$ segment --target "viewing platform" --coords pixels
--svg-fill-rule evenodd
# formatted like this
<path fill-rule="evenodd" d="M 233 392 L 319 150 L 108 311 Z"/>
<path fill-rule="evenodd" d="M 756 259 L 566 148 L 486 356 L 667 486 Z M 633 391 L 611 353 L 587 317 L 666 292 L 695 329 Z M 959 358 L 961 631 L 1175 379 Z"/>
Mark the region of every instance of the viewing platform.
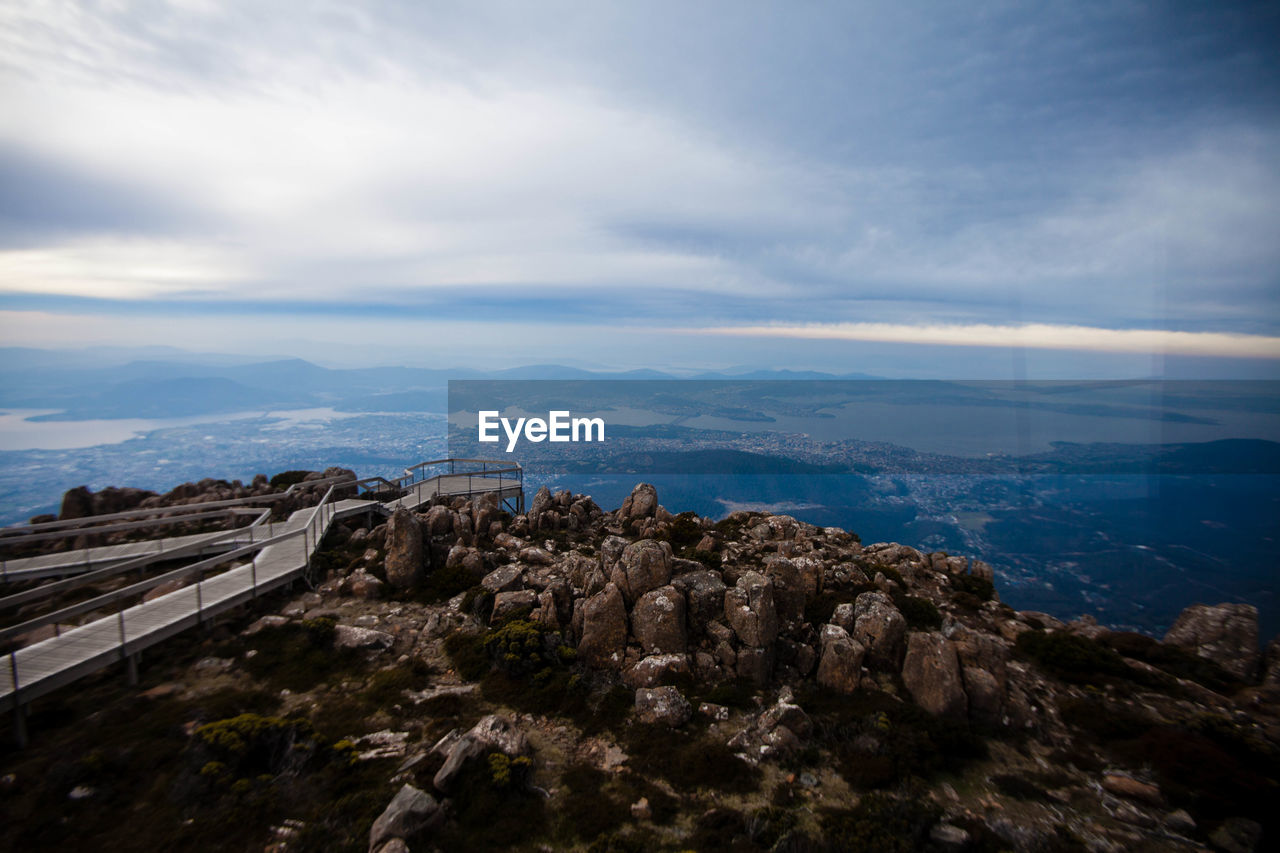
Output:
<path fill-rule="evenodd" d="M 285 522 L 270 522 L 270 509 L 254 508 L 255 518 L 250 526 L 191 537 L 175 537 L 79 550 L 72 556 L 74 575 L 0 599 L 0 612 L 160 561 L 199 555 L 212 547 L 222 553 L 0 629 L 0 642 L 8 644 L 39 629 L 52 630 L 55 636 L 8 651 L 0 673 L 0 711 L 13 710 L 15 739 L 24 746 L 26 706 L 37 698 L 117 661 L 125 662 L 131 684 L 136 682 L 138 654 L 170 637 L 299 578 L 311 584 L 311 560 L 334 521 L 366 514 L 388 516 L 400 506 L 416 510 L 438 497 L 479 497 L 496 493 L 501 506 L 518 515 L 524 511 L 523 468 L 517 463 L 476 459 L 444 459 L 418 463 L 396 478 L 333 479 L 300 483 L 307 488 L 328 485 L 318 504 L 293 512 Z M 161 524 L 157 509 L 146 510 L 0 530 L 0 544 L 35 542 Z M 30 579 L 38 572 L 52 572 L 55 561 L 38 557 L 7 561 L 7 568 Z M 284 496 L 280 494 L 218 503 L 218 511 L 245 511 L 248 504 Z M 187 585 L 148 601 L 139 601 L 149 590 L 176 581 Z M 113 612 L 76 626 L 73 619 L 106 610 Z M 206 513 L 211 504 L 194 504 L 181 508 L 195 514 Z M 223 571 L 231 560 L 243 563 Z"/>

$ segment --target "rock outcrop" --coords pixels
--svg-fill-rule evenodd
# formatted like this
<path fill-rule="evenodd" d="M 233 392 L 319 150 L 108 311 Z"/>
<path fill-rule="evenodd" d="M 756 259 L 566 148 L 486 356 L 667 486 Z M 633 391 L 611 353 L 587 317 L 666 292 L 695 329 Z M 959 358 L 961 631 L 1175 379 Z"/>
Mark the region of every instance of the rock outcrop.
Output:
<path fill-rule="evenodd" d="M 409 590 L 418 586 L 423 579 L 425 554 L 421 527 L 416 516 L 404 507 L 398 507 L 387 521 L 385 569 L 387 582 L 396 589 Z"/>
<path fill-rule="evenodd" d="M 1184 648 L 1219 665 L 1228 672 L 1244 681 L 1251 681 L 1257 676 L 1261 657 L 1259 647 L 1257 608 L 1250 604 L 1225 603 L 1216 605 L 1194 605 L 1185 609 L 1164 637 L 1164 643 Z"/>

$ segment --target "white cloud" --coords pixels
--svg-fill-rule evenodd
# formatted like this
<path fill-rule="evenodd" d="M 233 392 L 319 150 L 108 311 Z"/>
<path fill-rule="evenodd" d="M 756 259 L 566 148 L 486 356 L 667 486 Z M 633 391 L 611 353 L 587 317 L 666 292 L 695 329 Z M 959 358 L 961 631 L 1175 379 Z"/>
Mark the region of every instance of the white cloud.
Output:
<path fill-rule="evenodd" d="M 1168 355 L 1280 359 L 1280 337 L 1224 333 L 1172 331 L 1153 329 L 1118 329 L 1046 324 L 1004 325 L 974 324 L 918 325 L 871 323 L 811 323 L 798 325 L 735 326 L 671 329 L 675 333 L 696 335 L 811 340 L 831 340 L 952 346 L 1111 352 L 1116 353 L 1162 353 Z"/>

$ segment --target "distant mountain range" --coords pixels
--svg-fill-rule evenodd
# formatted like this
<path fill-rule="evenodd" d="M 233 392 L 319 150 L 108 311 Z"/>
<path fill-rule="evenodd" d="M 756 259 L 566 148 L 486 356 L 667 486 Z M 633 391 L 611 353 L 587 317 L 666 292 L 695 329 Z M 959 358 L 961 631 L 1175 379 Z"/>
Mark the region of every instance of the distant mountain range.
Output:
<path fill-rule="evenodd" d="M 11 409 L 56 409 L 58 413 L 40 416 L 43 420 L 71 420 L 175 417 L 324 406 L 350 412 L 446 411 L 448 380 L 455 379 L 548 380 L 842 380 L 879 378 L 859 373 L 832 374 L 810 371 L 739 369 L 682 376 L 654 370 L 596 371 L 556 364 L 539 364 L 492 371 L 458 368 L 437 369 L 395 366 L 348 369 L 327 368 L 295 357 L 253 363 L 235 355 L 189 353 L 166 347 L 133 351 L 116 348 L 59 351 L 11 347 L 0 349 L 0 407 Z"/>

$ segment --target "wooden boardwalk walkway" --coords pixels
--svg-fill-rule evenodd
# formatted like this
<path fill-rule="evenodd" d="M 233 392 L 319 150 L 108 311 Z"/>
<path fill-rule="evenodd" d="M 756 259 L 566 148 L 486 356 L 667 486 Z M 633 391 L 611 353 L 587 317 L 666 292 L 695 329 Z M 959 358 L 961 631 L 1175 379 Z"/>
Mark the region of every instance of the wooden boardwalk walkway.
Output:
<path fill-rule="evenodd" d="M 33 700 L 117 661 L 127 662 L 132 680 L 136 675 L 136 653 L 271 590 L 305 576 L 312 557 L 333 521 L 368 513 L 388 515 L 401 505 L 414 510 L 438 496 L 475 496 L 496 491 L 500 500 L 523 499 L 521 479 L 450 474 L 404 486 L 404 495 L 388 502 L 354 499 L 330 502 L 334 486 L 318 506 L 296 511 L 284 522 L 276 523 L 269 531 L 264 526 L 227 532 L 227 539 L 240 536 L 232 551 L 106 596 L 119 597 L 139 593 L 172 575 L 192 574 L 197 582 L 149 601 L 130 606 L 7 654 L 0 669 L 0 710 L 14 710 L 15 732 L 20 743 L 25 741 L 24 706 Z M 131 558 L 125 552 L 145 542 L 102 548 L 101 559 L 118 561 Z M 206 578 L 200 577 L 207 568 L 234 558 L 249 559 L 246 564 Z M 56 613 L 43 620 L 56 626 Z"/>

